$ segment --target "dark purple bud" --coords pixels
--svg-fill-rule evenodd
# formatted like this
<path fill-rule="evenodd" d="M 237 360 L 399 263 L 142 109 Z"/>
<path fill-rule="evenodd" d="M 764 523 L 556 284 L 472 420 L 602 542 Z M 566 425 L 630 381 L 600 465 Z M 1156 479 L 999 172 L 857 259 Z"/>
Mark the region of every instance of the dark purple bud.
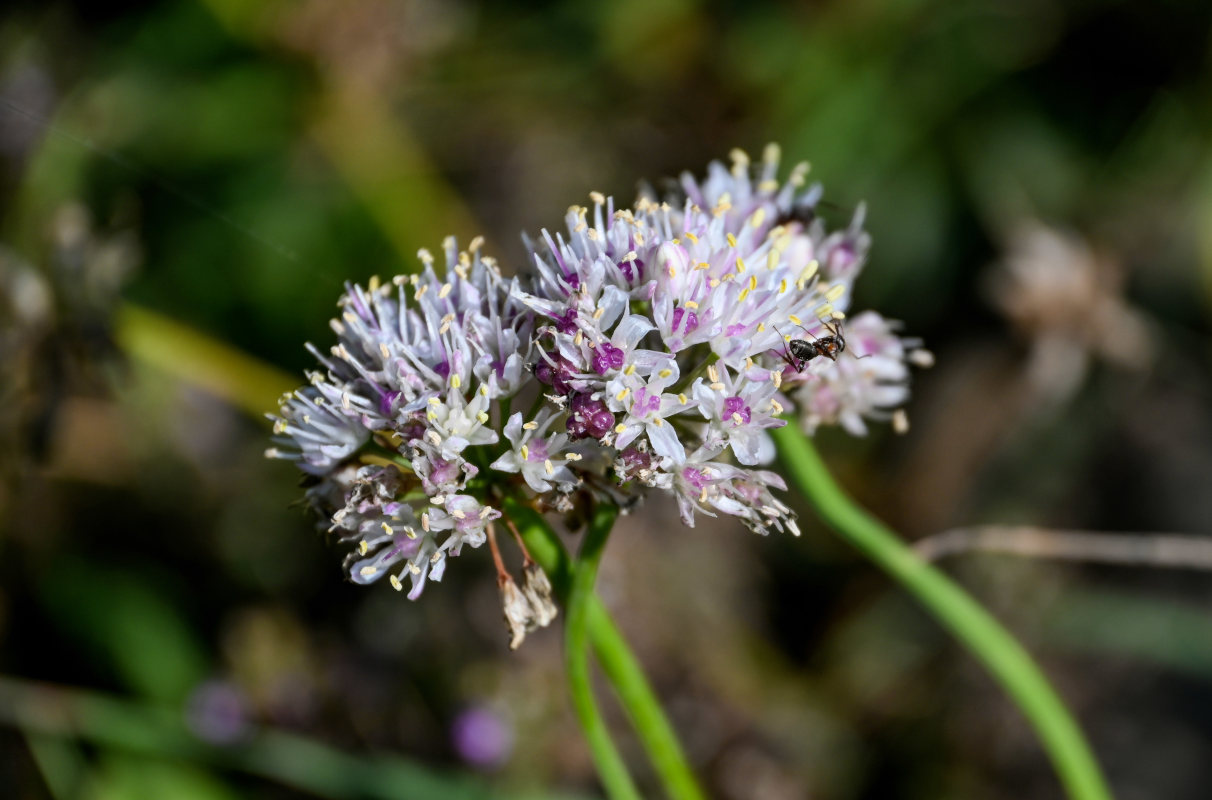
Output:
<path fill-rule="evenodd" d="M 615 418 L 601 399 L 593 399 L 590 394 L 578 394 L 571 399 L 570 406 L 571 414 L 566 426 L 569 436 L 574 439 L 585 438 L 599 439 L 611 430 L 615 424 Z"/>
<path fill-rule="evenodd" d="M 600 375 L 605 375 L 611 369 L 620 369 L 624 361 L 624 352 L 620 349 L 605 341 L 597 346 L 592 360 L 595 371 Z"/>

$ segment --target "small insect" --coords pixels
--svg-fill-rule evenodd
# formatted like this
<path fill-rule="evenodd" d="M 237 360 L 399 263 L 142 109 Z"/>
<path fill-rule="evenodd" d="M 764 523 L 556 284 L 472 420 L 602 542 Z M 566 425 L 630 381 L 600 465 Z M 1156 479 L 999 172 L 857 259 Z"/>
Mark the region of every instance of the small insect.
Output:
<path fill-rule="evenodd" d="M 825 357 L 834 362 L 846 350 L 846 342 L 841 320 L 831 321 L 821 320 L 822 325 L 830 332 L 827 336 L 817 337 L 801 325 L 801 327 L 813 340 L 795 339 L 785 340 L 784 351 L 781 356 L 796 372 L 801 371 L 808 362 L 817 357 Z M 869 354 L 855 358 L 867 358 Z"/>

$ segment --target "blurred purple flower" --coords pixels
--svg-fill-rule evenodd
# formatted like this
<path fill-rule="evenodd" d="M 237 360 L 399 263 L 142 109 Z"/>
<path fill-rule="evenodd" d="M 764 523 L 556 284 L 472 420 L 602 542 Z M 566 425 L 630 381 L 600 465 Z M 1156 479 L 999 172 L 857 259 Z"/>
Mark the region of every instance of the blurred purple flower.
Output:
<path fill-rule="evenodd" d="M 512 726 L 497 713 L 483 706 L 474 706 L 460 713 L 451 725 L 451 737 L 453 745 L 462 759 L 470 764 L 480 768 L 493 769 L 500 767 L 507 761 L 513 749 L 514 735 Z"/>

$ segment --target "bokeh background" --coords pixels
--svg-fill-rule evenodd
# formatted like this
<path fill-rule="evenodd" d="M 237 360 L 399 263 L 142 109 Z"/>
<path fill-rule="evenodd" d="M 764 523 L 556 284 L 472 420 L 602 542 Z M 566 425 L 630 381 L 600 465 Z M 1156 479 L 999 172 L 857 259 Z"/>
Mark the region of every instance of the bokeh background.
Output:
<path fill-rule="evenodd" d="M 970 525 L 1017 524 L 1048 530 L 1212 534 L 1212 60 L 1212 4 L 1174 0 L 827 0 L 787 4 L 685 0 L 495 3 L 436 0 L 172 0 L 107 4 L 8 0 L 0 14 L 0 795 L 21 798 L 287 798 L 592 797 L 599 791 L 564 692 L 557 630 L 533 635 L 518 654 L 507 651 L 489 558 L 476 551 L 420 602 L 342 582 L 338 556 L 296 504 L 298 475 L 261 455 L 278 382 L 309 365 L 303 341 L 323 343 L 341 284 L 413 269 L 416 249 L 481 233 L 504 264 L 520 261 L 519 231 L 554 225 L 593 189 L 631 200 L 638 185 L 778 140 L 788 162 L 810 159 L 839 225 L 864 200 L 875 245 L 855 302 L 901 320 L 937 353 L 937 366 L 917 375 L 906 436 L 878 425 L 862 440 L 825 430 L 817 438 L 838 475 L 858 497 L 911 540 Z M 1024 720 L 975 663 L 899 589 L 805 514 L 802 539 L 757 539 L 733 524 L 683 529 L 666 503 L 651 502 L 612 538 L 600 588 L 638 650 L 713 797 L 733 799 L 1060 798 L 1060 788 Z M 1027 642 L 1077 712 L 1121 800 L 1206 798 L 1212 775 L 1212 572 L 961 552 L 941 563 Z M 616 713 L 626 753 L 650 788 L 643 757 Z"/>

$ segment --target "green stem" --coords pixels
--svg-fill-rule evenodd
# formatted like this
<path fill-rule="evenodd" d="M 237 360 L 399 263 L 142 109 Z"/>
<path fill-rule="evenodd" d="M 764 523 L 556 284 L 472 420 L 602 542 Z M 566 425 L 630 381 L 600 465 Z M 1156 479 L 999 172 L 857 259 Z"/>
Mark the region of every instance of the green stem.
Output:
<path fill-rule="evenodd" d="M 642 669 L 623 636 L 598 598 L 592 594 L 588 600 L 587 626 L 590 642 L 605 674 L 612 684 L 668 796 L 674 800 L 702 800 L 705 796 L 699 787 L 678 739 Z M 537 512 L 512 498 L 504 498 L 504 511 L 518 526 L 530 554 L 548 574 L 557 595 L 567 598 L 573 576 L 572 560 L 556 533 Z"/>
<path fill-rule="evenodd" d="M 590 747 L 597 768 L 609 796 L 618 800 L 638 800 L 640 796 L 602 718 L 593 694 L 588 651 L 588 613 L 600 560 L 611 528 L 618 513 L 614 506 L 600 503 L 595 510 L 583 542 L 573 575 L 566 605 L 565 663 L 574 709 Z"/>
<path fill-rule="evenodd" d="M 1033 725 L 1071 799 L 1078 800 L 1108 800 L 1112 797 L 1099 767 L 1081 731 L 1055 690 L 1021 644 L 963 589 L 921 559 L 888 528 L 854 503 L 835 482 L 809 439 L 791 424 L 773 432 L 781 457 L 795 486 L 808 498 L 824 521 L 904 586 L 985 665 Z"/>

